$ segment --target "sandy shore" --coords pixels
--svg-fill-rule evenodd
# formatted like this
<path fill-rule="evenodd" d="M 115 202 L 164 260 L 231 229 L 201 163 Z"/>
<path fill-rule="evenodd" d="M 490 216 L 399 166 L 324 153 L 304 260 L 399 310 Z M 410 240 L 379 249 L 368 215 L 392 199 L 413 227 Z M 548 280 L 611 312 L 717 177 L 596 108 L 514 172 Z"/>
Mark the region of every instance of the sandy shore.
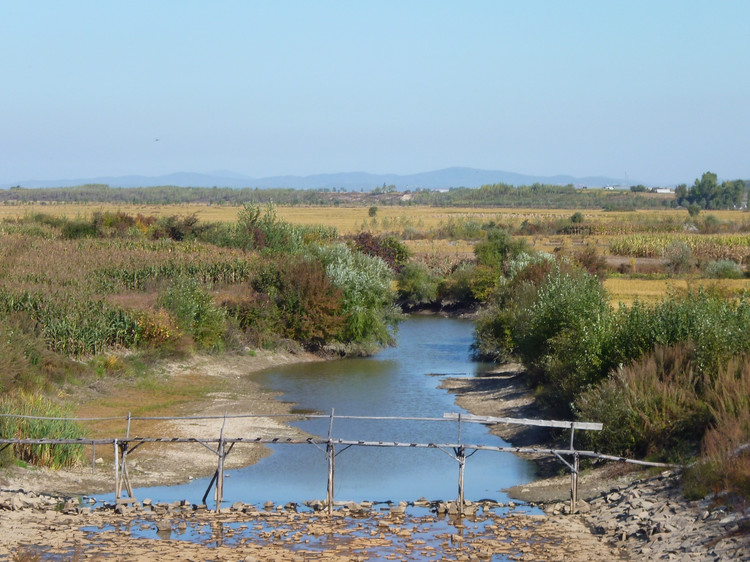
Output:
<path fill-rule="evenodd" d="M 219 389 L 179 407 L 173 416 L 218 416 L 249 413 L 256 417 L 216 419 L 132 422 L 130 435 L 178 437 L 218 438 L 224 424 L 224 435 L 248 437 L 299 437 L 299 431 L 285 423 L 289 418 L 271 416 L 289 414 L 293 405 L 278 400 L 277 395 L 262 388 L 245 375 L 273 366 L 324 360 L 310 353 L 296 354 L 258 351 L 253 354 L 199 355 L 187 359 L 158 366 L 157 376 L 176 383 L 184 378 L 201 381 Z M 86 450 L 87 460 L 83 465 L 66 470 L 49 470 L 32 468 L 10 467 L 0 470 L 0 489 L 21 489 L 50 494 L 81 495 L 114 491 L 113 450 Z M 128 458 L 130 479 L 135 487 L 178 484 L 213 474 L 217 466 L 217 456 L 199 444 L 160 445 L 146 443 Z M 226 460 L 226 468 L 233 469 L 253 464 L 269 453 L 263 445 L 244 444 L 234 448 Z M 88 405 L 106 400 L 109 395 L 123 390 L 100 384 L 80 392 L 81 411 L 88 413 Z M 119 434 L 124 435 L 125 421 L 118 428 Z M 163 414 L 157 411 L 149 414 L 158 417 Z M 93 451 L 95 463 L 90 463 Z M 139 399 L 136 391 L 132 399 Z"/>

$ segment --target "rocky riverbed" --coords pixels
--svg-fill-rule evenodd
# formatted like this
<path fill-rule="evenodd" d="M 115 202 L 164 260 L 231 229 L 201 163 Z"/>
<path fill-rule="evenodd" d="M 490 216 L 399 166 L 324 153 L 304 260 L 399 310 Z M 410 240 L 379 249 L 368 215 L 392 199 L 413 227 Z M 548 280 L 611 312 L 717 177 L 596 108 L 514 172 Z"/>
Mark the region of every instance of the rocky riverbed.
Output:
<path fill-rule="evenodd" d="M 379 559 L 402 560 L 596 560 L 621 557 L 618 551 L 591 534 L 581 519 L 527 514 L 513 504 L 500 505 L 489 501 L 466 504 L 464 515 L 460 517 L 456 503 L 420 501 L 396 504 L 346 503 L 337 506 L 332 515 L 323 510 L 323 502 L 312 502 L 304 506 L 267 504 L 261 508 L 239 502 L 217 514 L 187 502 L 153 505 L 148 500 L 131 507 L 125 505 L 93 507 L 84 499 L 44 496 L 18 491 L 0 493 L 0 557 L 15 560 L 96 558 L 182 560 L 360 560 Z"/>

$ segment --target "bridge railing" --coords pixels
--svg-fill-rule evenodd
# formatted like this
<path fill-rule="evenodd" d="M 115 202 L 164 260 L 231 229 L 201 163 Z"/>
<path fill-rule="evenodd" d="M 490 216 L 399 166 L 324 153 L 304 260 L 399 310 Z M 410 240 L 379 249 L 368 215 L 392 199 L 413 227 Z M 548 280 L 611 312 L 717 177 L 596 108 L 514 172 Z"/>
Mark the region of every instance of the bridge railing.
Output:
<path fill-rule="evenodd" d="M 578 494 L 579 461 L 581 457 L 596 458 L 656 467 L 671 467 L 675 465 L 641 461 L 574 448 L 575 431 L 600 431 L 603 427 L 601 423 L 478 416 L 461 413 L 446 413 L 441 417 L 409 417 L 336 415 L 333 409 L 330 414 L 240 414 L 209 416 L 126 416 L 87 418 L 56 418 L 0 413 L 0 417 L 12 417 L 26 419 L 90 422 L 123 420 L 126 424 L 124 437 L 59 439 L 49 438 L 0 438 L 0 451 L 15 444 L 34 445 L 88 445 L 92 447 L 92 471 L 94 467 L 97 446 L 113 446 L 114 455 L 115 503 L 130 503 L 136 501 L 128 471 L 127 457 L 145 443 L 198 443 L 217 456 L 217 467 L 202 499 L 204 504 L 213 487 L 217 511 L 223 500 L 225 460 L 236 444 L 286 444 L 291 445 L 312 444 L 326 455 L 328 468 L 326 503 L 330 514 L 334 503 L 335 457 L 352 447 L 380 447 L 433 448 L 442 450 L 458 463 L 458 508 L 461 513 L 464 505 L 464 473 L 466 460 L 478 451 L 507 452 L 517 454 L 544 455 L 554 456 L 567 466 L 571 473 L 571 513 L 575 511 Z M 335 438 L 333 430 L 336 419 L 445 422 L 457 424 L 457 441 L 449 443 L 385 441 Z M 506 424 L 547 427 L 570 430 L 569 448 L 553 448 L 498 446 L 464 443 L 460 434 L 464 423 L 478 423 L 487 425 Z M 226 420 L 239 418 L 329 419 L 327 437 L 314 436 L 305 438 L 275 437 L 241 437 L 225 435 Z M 213 420 L 223 420 L 218 438 L 156 436 L 152 437 L 131 436 L 131 424 L 135 421 Z"/>

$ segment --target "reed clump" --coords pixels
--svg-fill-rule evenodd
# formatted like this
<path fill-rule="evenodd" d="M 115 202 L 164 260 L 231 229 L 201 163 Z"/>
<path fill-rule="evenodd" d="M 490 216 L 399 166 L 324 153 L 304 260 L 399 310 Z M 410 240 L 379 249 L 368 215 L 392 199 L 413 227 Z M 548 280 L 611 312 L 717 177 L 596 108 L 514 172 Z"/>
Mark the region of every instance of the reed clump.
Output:
<path fill-rule="evenodd" d="M 3 438 L 34 439 L 78 439 L 84 437 L 83 429 L 74 421 L 63 419 L 72 417 L 71 410 L 60 405 L 45 397 L 25 392 L 20 392 L 0 397 L 0 434 Z M 18 460 L 36 465 L 55 469 L 74 466 L 81 462 L 83 449 L 82 445 L 12 444 L 13 456 Z M 57 418 L 55 419 L 33 419 L 35 418 Z"/>

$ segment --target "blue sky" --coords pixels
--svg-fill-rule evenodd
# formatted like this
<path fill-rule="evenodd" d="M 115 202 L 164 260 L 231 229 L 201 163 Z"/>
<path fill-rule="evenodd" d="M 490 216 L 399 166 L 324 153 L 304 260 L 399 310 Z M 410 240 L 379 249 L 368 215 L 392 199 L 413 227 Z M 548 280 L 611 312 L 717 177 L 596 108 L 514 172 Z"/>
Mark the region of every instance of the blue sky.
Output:
<path fill-rule="evenodd" d="M 747 38 L 750 2 L 637 1 L 461 2 L 423 1 L 276 2 L 224 1 L 0 1 L 0 184 L 25 180 L 229 170 L 255 177 L 353 171 L 406 174 L 460 165 L 538 175 L 603 175 L 653 183 L 689 183 L 709 169 L 724 179 L 750 178 L 750 42 Z"/>

